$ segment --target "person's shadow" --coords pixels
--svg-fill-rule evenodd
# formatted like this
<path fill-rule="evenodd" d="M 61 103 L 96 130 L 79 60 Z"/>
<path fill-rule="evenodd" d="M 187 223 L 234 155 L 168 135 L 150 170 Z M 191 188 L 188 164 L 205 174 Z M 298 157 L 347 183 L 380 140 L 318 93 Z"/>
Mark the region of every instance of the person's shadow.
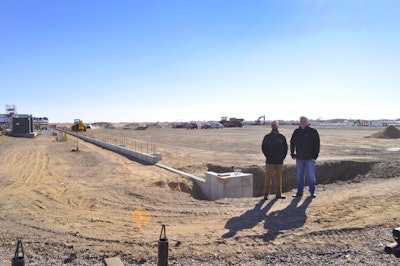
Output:
<path fill-rule="evenodd" d="M 239 216 L 233 217 L 226 222 L 225 228 L 230 230 L 221 237 L 225 238 L 229 238 L 235 236 L 237 232 L 245 229 L 249 229 L 255 226 L 264 219 L 267 212 L 273 205 L 277 200 L 276 198 L 272 200 L 263 208 L 260 207 L 266 202 L 262 199 L 259 203 L 257 203 L 253 209 L 247 211 Z"/>
<path fill-rule="evenodd" d="M 263 238 L 265 243 L 273 240 L 279 235 L 281 231 L 294 229 L 302 227 L 305 223 L 307 218 L 306 211 L 307 208 L 312 201 L 312 197 L 307 197 L 301 205 L 297 206 L 301 199 L 302 198 L 294 198 L 291 202 L 286 208 L 281 210 L 275 211 L 271 213 L 265 217 L 265 221 L 264 228 L 267 230 Z"/>

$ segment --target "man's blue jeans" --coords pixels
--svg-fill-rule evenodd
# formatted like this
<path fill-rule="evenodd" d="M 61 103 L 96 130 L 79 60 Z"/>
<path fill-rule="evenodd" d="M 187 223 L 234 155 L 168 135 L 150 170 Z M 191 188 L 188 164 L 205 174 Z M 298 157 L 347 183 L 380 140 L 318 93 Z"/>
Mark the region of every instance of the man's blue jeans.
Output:
<path fill-rule="evenodd" d="M 308 180 L 309 192 L 314 195 L 316 183 L 315 172 L 315 160 L 302 160 L 296 159 L 297 177 L 297 193 L 302 195 L 304 191 L 305 177 L 307 174 Z"/>

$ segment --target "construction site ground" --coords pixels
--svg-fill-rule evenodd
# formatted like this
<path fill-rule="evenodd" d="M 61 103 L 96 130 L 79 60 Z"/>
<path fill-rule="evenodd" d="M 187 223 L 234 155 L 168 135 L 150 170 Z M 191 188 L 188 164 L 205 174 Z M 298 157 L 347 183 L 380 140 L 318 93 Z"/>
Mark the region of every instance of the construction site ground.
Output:
<path fill-rule="evenodd" d="M 384 128 L 354 127 L 317 127 L 321 138 L 321 152 L 317 162 L 321 170 L 317 172 L 317 198 L 291 198 L 296 189 L 285 189 L 286 199 L 263 201 L 263 197 L 239 198 L 225 198 L 214 201 L 196 199 L 192 180 L 154 165 L 144 165 L 91 144 L 78 140 L 79 151 L 73 151 L 76 147 L 76 139 L 68 136 L 66 141 L 58 141 L 51 131 L 44 131 L 35 138 L 0 137 L 0 265 L 11 265 L 18 238 L 22 239 L 27 265 L 103 265 L 104 258 L 119 256 L 125 265 L 157 265 L 158 242 L 162 225 L 165 224 L 169 248 L 169 264 L 174 265 L 263 265 L 267 264 L 286 265 L 301 263 L 308 265 L 330 264 L 335 265 L 400 265 L 400 259 L 383 252 L 384 246 L 393 242 L 392 228 L 400 226 L 400 143 L 399 139 L 367 137 Z M 213 166 L 263 169 L 264 158 L 261 152 L 261 140 L 270 127 L 262 126 L 200 130 L 173 129 L 169 127 L 149 127 L 145 130 L 128 130 L 116 125 L 114 129 L 93 128 L 87 133 L 154 144 L 162 155 L 160 163 L 201 177 Z M 368 169 L 350 169 L 357 172 L 352 179 L 344 181 L 340 178 L 325 183 L 323 166 L 335 164 L 338 174 L 343 161 L 349 161 L 370 163 Z M 289 126 L 279 128 L 289 141 L 295 126 Z M 294 161 L 288 156 L 285 161 L 285 168 L 294 168 Z M 295 175 L 284 177 L 295 179 Z"/>

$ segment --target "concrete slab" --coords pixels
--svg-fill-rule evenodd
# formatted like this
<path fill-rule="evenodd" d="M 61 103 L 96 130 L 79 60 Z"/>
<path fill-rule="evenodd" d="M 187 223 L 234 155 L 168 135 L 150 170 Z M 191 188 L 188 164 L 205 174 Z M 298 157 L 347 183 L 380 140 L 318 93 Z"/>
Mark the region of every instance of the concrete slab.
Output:
<path fill-rule="evenodd" d="M 114 257 L 110 258 L 105 258 L 104 261 L 106 266 L 124 266 L 123 262 L 121 261 L 119 257 Z"/>

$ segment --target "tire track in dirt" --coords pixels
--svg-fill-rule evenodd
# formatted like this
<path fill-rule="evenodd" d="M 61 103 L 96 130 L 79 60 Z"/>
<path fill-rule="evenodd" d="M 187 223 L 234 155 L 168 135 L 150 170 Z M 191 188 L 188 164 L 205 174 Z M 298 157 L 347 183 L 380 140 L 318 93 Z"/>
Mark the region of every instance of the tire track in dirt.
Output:
<path fill-rule="evenodd" d="M 39 183 L 47 173 L 46 170 L 48 166 L 49 159 L 48 156 L 44 150 L 45 145 L 36 140 L 25 140 L 19 141 L 14 141 L 10 151 L 4 154 L 0 164 L 0 172 L 8 174 L 8 180 L 12 180 L 12 184 L 8 184 L 12 189 L 16 189 L 16 188 Z M 26 141 L 35 141 L 35 147 L 27 145 Z M 25 146 L 27 148 L 20 148 Z"/>

